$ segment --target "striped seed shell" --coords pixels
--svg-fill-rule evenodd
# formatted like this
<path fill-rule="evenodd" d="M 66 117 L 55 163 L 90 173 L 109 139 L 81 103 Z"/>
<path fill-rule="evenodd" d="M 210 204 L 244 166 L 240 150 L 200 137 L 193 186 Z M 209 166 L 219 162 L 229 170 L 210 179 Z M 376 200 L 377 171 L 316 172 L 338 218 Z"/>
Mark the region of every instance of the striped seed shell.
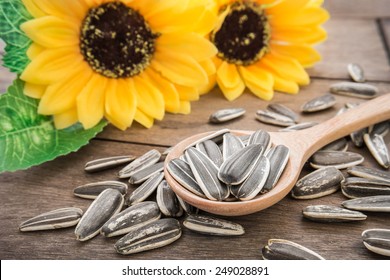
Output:
<path fill-rule="evenodd" d="M 349 82 L 339 82 L 341 83 L 336 83 L 330 86 L 330 92 L 335 94 L 354 97 L 366 99 L 370 99 L 375 98 L 378 94 L 378 88 L 372 85 L 366 84 L 357 83 Z"/>
<path fill-rule="evenodd" d="M 240 185 L 235 186 L 231 186 L 231 192 L 234 196 L 243 201 L 252 199 L 260 192 L 264 185 L 268 177 L 270 170 L 270 163 L 268 158 L 262 155 L 257 162 L 253 170 L 244 182 Z"/>
<path fill-rule="evenodd" d="M 180 204 L 184 211 L 188 214 L 197 214 L 199 210 L 195 207 L 191 205 L 182 199 L 178 196 L 177 197 L 177 198 Z"/>
<path fill-rule="evenodd" d="M 125 164 L 129 163 L 135 159 L 137 157 L 130 155 L 126 156 L 116 156 L 98 159 L 87 162 L 84 169 L 87 172 L 91 173 L 100 171 L 116 167 Z"/>
<path fill-rule="evenodd" d="M 228 109 L 222 109 L 215 112 L 211 115 L 210 114 L 209 121 L 211 123 L 216 123 L 216 124 L 225 122 L 238 118 L 242 116 L 246 113 L 246 110 L 242 108 L 230 108 Z"/>
<path fill-rule="evenodd" d="M 234 236 L 243 235 L 245 232 L 244 228 L 240 225 L 236 223 L 227 220 L 216 218 L 210 216 L 198 215 L 189 215 L 183 222 L 183 226 L 193 231 L 203 234 L 211 235 L 228 236 Z"/>
<path fill-rule="evenodd" d="M 264 260 L 323 260 L 324 258 L 315 252 L 303 246 L 288 240 L 280 239 L 269 239 L 267 245 L 262 248 L 262 254 Z"/>
<path fill-rule="evenodd" d="M 353 63 L 349 63 L 347 67 L 349 75 L 350 75 L 351 79 L 355 82 L 361 83 L 365 82 L 364 70 L 363 69 L 359 64 Z"/>
<path fill-rule="evenodd" d="M 70 227 L 76 225 L 79 221 L 82 215 L 83 215 L 83 211 L 78 208 L 71 207 L 67 208 L 63 208 L 43 213 L 27 220 L 21 223 L 19 227 L 19 231 L 30 231 L 49 230 Z"/>
<path fill-rule="evenodd" d="M 390 173 L 387 171 L 381 170 L 376 168 L 372 168 L 361 166 L 355 166 L 347 169 L 348 173 L 354 176 L 370 179 L 375 179 L 385 181 L 390 184 Z"/>
<path fill-rule="evenodd" d="M 191 147 L 195 147 L 198 143 L 203 142 L 207 140 L 211 140 L 215 142 L 217 144 L 221 143 L 223 139 L 223 135 L 230 132 L 230 130 L 225 128 L 226 129 L 222 129 L 209 134 L 206 136 L 202 138 L 195 141 L 187 146 L 184 150 L 186 150 Z"/>
<path fill-rule="evenodd" d="M 387 169 L 388 168 L 390 167 L 390 156 L 389 151 L 382 135 L 376 134 L 372 136 L 371 134 L 365 134 L 363 138 L 365 143 L 369 150 L 372 156 L 374 157 L 378 164 Z"/>
<path fill-rule="evenodd" d="M 256 119 L 259 121 L 264 123 L 271 124 L 279 126 L 287 127 L 295 124 L 295 121 L 289 117 L 273 112 L 266 110 L 258 110 L 256 113 Z"/>
<path fill-rule="evenodd" d="M 376 212 L 390 212 L 390 195 L 380 195 L 376 196 L 372 196 L 352 199 L 342 202 L 342 206 L 348 209 L 361 211 Z"/>
<path fill-rule="evenodd" d="M 313 155 L 310 160 L 310 165 L 314 168 L 318 169 L 324 167 L 333 166 L 339 169 L 343 169 L 360 164 L 364 161 L 364 157 L 357 153 L 351 152 L 332 151 L 328 150 L 324 151 L 325 150 L 320 150 Z"/>
<path fill-rule="evenodd" d="M 157 173 L 163 171 L 164 166 L 164 162 L 159 162 L 140 170 L 135 173 L 132 174 L 129 178 L 129 183 L 132 184 L 139 184 L 145 181 Z"/>
<path fill-rule="evenodd" d="M 128 178 L 132 175 L 140 170 L 150 166 L 156 163 L 160 160 L 161 156 L 161 154 L 158 150 L 153 149 L 144 154 L 137 158 L 129 164 L 119 171 L 119 178 Z"/>
<path fill-rule="evenodd" d="M 167 168 L 168 171 L 175 180 L 188 190 L 197 195 L 201 197 L 206 197 L 203 192 L 201 188 L 197 182 L 193 173 L 192 172 L 190 167 L 188 163 L 178 158 L 172 160 L 168 163 Z"/>
<path fill-rule="evenodd" d="M 390 195 L 390 183 L 385 181 L 374 179 L 369 179 L 357 177 L 348 177 L 345 181 L 341 183 L 341 188 L 342 192 L 346 197 L 351 198 L 355 198 L 371 196 L 382 195 Z"/>
<path fill-rule="evenodd" d="M 267 110 L 284 116 L 288 117 L 294 121 L 294 122 L 298 122 L 299 118 L 298 114 L 293 111 L 293 110 L 282 104 L 278 103 L 272 103 L 267 106 Z"/>
<path fill-rule="evenodd" d="M 210 158 L 218 167 L 222 164 L 223 160 L 223 158 L 222 153 L 218 145 L 214 142 L 210 140 L 206 140 L 206 141 L 198 143 L 196 146 L 196 148 L 202 152 Z"/>
<path fill-rule="evenodd" d="M 322 148 L 321 149 L 321 150 L 325 150 L 342 151 L 347 151 L 348 147 L 348 141 L 344 137 L 330 143 Z"/>
<path fill-rule="evenodd" d="M 245 145 L 244 144 L 239 137 L 234 135 L 230 133 L 227 133 L 223 135 L 223 150 L 222 148 L 223 161 L 225 161 L 232 155 L 244 148 Z"/>
<path fill-rule="evenodd" d="M 387 135 L 390 130 L 390 124 L 389 120 L 388 120 L 381 122 L 369 127 L 368 133 L 372 134 L 370 135 L 374 135 L 376 134 L 380 135 L 384 137 Z"/>
<path fill-rule="evenodd" d="M 289 159 L 289 150 L 286 146 L 282 145 L 277 145 L 269 150 L 269 151 L 266 155 L 270 162 L 270 171 L 267 179 L 262 190 L 260 191 L 263 193 L 270 191 L 277 183 L 287 164 Z"/>
<path fill-rule="evenodd" d="M 185 152 L 192 172 L 197 182 L 205 195 L 211 200 L 216 200 L 221 201 L 229 196 L 229 190 L 222 182 L 218 180 L 218 167 L 205 155 L 201 152 L 194 148 L 189 148 Z"/>
<path fill-rule="evenodd" d="M 125 183 L 117 181 L 102 181 L 100 182 L 96 182 L 82 185 L 77 187 L 73 190 L 73 194 L 78 197 L 89 199 L 95 199 L 100 193 L 106 189 L 110 189 L 109 188 L 118 190 L 123 196 L 127 193 L 128 187 Z"/>
<path fill-rule="evenodd" d="M 289 126 L 285 128 L 279 130 L 279 131 L 284 132 L 294 131 L 306 129 L 314 126 L 318 124 L 318 122 L 305 122 L 301 123 Z"/>
<path fill-rule="evenodd" d="M 266 131 L 262 130 L 258 130 L 254 132 L 249 136 L 248 145 L 255 144 L 261 144 L 263 147 L 263 152 L 264 152 L 270 148 L 271 144 L 270 138 L 270 134 Z"/>
<path fill-rule="evenodd" d="M 344 179 L 343 175 L 337 168 L 333 167 L 325 167 L 312 172 L 298 180 L 296 184 L 293 188 L 291 192 L 292 197 L 299 199 L 310 199 L 322 197 L 331 194 L 335 192 L 340 188 L 340 184 Z"/>
<path fill-rule="evenodd" d="M 381 229 L 378 228 L 374 229 L 370 229 L 363 231 L 362 236 L 363 243 L 367 249 L 377 254 L 379 254 L 385 256 L 390 256 L 390 229 Z"/>
<path fill-rule="evenodd" d="M 178 200 L 176 195 L 166 181 L 167 180 L 162 180 L 159 185 L 157 189 L 156 201 L 161 212 L 167 217 L 179 217 L 183 215 L 183 210 Z"/>
<path fill-rule="evenodd" d="M 261 144 L 254 144 L 245 147 L 234 154 L 224 161 L 219 170 L 218 174 L 218 178 L 223 182 L 228 185 L 237 185 L 242 183 L 249 175 L 253 170 L 263 151 L 263 148 Z"/>
<path fill-rule="evenodd" d="M 121 254 L 126 255 L 159 248 L 170 244 L 180 238 L 181 234 L 181 230 L 180 223 L 176 219 L 172 218 L 167 218 L 158 220 L 131 231 L 126 235 L 117 241 L 114 246 L 117 252 Z"/>
<path fill-rule="evenodd" d="M 127 199 L 126 202 L 127 205 L 133 205 L 137 203 L 141 202 L 147 199 L 157 188 L 160 183 L 163 179 L 164 178 L 164 174 L 165 173 L 161 172 L 154 175 L 147 180 L 134 190 Z"/>
<path fill-rule="evenodd" d="M 94 200 L 80 220 L 75 230 L 76 239 L 80 241 L 85 241 L 90 239 L 97 235 L 105 223 L 113 216 L 121 210 L 124 201 L 123 197 L 119 191 L 112 189 L 106 189 Z"/>
<path fill-rule="evenodd" d="M 301 111 L 305 113 L 308 113 L 322 111 L 329 108 L 333 107 L 336 103 L 336 100 L 334 96 L 330 94 L 327 94 L 320 96 L 308 101 L 301 107 Z"/>
<path fill-rule="evenodd" d="M 359 148 L 364 146 L 364 136 L 367 132 L 367 128 L 363 128 L 363 129 L 358 130 L 351 133 L 350 136 L 351 139 L 354 145 Z"/>
<path fill-rule="evenodd" d="M 336 206 L 326 205 L 312 205 L 304 208 L 303 211 L 303 216 L 308 219 L 319 222 L 338 222 L 359 221 L 364 220 L 368 217 L 361 212 L 350 210 Z"/>
<path fill-rule="evenodd" d="M 161 213 L 156 203 L 152 201 L 148 201 L 146 202 L 142 202 L 127 208 L 126 209 L 110 218 L 103 226 L 100 230 L 101 234 L 107 237 L 111 237 L 125 234 L 129 232 L 152 222 L 161 218 Z"/>

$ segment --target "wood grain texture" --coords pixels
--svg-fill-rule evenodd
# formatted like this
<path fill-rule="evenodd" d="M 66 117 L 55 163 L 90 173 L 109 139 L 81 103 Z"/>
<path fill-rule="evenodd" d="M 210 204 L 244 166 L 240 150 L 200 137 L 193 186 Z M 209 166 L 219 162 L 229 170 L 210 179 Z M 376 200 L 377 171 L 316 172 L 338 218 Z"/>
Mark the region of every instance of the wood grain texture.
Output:
<path fill-rule="evenodd" d="M 363 0 L 325 0 L 323 7 L 329 11 L 332 16 L 342 18 L 371 18 L 390 17 L 390 13 L 389 4 L 388 0 L 369 0 L 371 1 Z"/>

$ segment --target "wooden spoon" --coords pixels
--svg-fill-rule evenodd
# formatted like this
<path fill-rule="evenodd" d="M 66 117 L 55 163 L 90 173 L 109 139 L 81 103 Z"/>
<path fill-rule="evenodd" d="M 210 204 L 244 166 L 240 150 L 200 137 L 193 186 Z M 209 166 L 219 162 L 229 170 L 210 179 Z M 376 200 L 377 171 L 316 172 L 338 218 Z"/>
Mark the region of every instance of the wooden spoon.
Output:
<path fill-rule="evenodd" d="M 288 132 L 270 132 L 271 138 L 271 142 L 275 145 L 282 144 L 286 146 L 290 149 L 290 157 L 285 170 L 276 186 L 268 193 L 256 196 L 254 199 L 247 201 L 241 201 L 227 202 L 213 201 L 197 196 L 186 189 L 173 179 L 167 170 L 166 166 L 169 161 L 182 155 L 185 148 L 192 143 L 206 136 L 212 132 L 201 133 L 190 137 L 177 144 L 168 155 L 165 161 L 165 166 L 164 170 L 166 179 L 177 195 L 190 204 L 198 208 L 214 214 L 229 216 L 238 216 L 253 213 L 269 207 L 281 200 L 288 194 L 295 184 L 306 161 L 317 151 L 324 146 L 355 131 L 386 120 L 390 120 L 390 94 L 386 94 L 364 103 L 357 107 L 313 127 L 303 130 Z M 231 131 L 237 135 L 244 135 L 251 134 L 253 131 Z"/>

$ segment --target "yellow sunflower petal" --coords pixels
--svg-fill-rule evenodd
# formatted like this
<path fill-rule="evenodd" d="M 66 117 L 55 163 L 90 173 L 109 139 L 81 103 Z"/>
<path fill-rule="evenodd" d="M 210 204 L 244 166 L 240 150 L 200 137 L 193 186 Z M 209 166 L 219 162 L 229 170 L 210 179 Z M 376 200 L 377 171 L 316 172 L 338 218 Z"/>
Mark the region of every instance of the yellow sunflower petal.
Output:
<path fill-rule="evenodd" d="M 279 1 L 278 4 L 274 5 L 270 8 L 266 8 L 268 14 L 272 14 L 272 15 L 276 14 L 285 15 L 289 15 L 292 11 L 296 11 L 306 6 L 311 0 L 292 0 L 288 1 Z"/>
<path fill-rule="evenodd" d="M 191 103 L 187 101 L 181 101 L 180 104 L 180 109 L 178 113 L 187 115 L 188 114 L 191 112 Z"/>
<path fill-rule="evenodd" d="M 300 85 L 305 85 L 309 84 L 310 80 L 309 76 L 302 66 L 297 60 L 281 55 L 274 53 L 270 53 L 262 58 L 260 62 L 268 67 L 274 71 L 279 75 L 286 78 L 286 79 L 290 79 L 296 82 Z"/>
<path fill-rule="evenodd" d="M 308 4 L 307 5 L 307 6 L 318 7 L 322 6 L 324 2 L 324 0 L 310 0 Z"/>
<path fill-rule="evenodd" d="M 325 22 L 329 19 L 329 13 L 325 10 L 321 8 L 313 7 L 307 7 L 302 9 L 295 13 L 288 14 L 284 13 L 279 15 L 273 15 L 270 20 L 272 27 L 277 26 L 314 26 L 319 25 Z"/>
<path fill-rule="evenodd" d="M 107 83 L 107 79 L 97 74 L 93 74 L 91 79 L 85 86 L 78 96 L 77 99 L 77 108 L 78 116 L 79 120 L 85 129 L 91 128 L 98 124 L 104 115 L 104 106 L 105 100 L 104 96 Z"/>
<path fill-rule="evenodd" d="M 162 52 L 173 52 L 177 53 L 190 54 L 194 59 L 198 61 L 202 61 L 210 58 L 216 55 L 218 51 L 214 45 L 209 42 L 206 38 L 198 34 L 194 33 L 170 33 L 160 37 L 157 40 L 157 48 Z"/>
<path fill-rule="evenodd" d="M 213 75 L 216 73 L 216 65 L 214 64 L 212 59 L 207 59 L 199 62 L 200 65 L 204 70 L 208 76 Z"/>
<path fill-rule="evenodd" d="M 213 11 L 210 9 L 206 9 L 203 14 L 195 24 L 195 28 L 194 31 L 204 36 L 208 34 L 212 31 L 215 26 L 215 25 L 217 18 L 217 14 Z"/>
<path fill-rule="evenodd" d="M 191 57 L 187 55 L 178 53 L 170 52 L 159 52 L 157 49 L 154 56 L 154 58 L 151 63 L 151 67 L 156 70 L 164 77 L 171 81 L 184 86 L 190 86 L 199 87 L 205 85 L 208 81 L 207 74 L 199 64 Z"/>
<path fill-rule="evenodd" d="M 299 91 L 299 87 L 297 83 L 293 81 L 284 79 L 277 75 L 278 74 L 273 74 L 274 82 L 274 90 L 279 91 L 284 93 L 293 94 L 297 94 Z"/>
<path fill-rule="evenodd" d="M 137 103 L 133 81 L 130 79 L 123 80 L 121 79 L 112 79 L 107 82 L 105 101 L 105 117 L 114 125 L 119 129 L 124 130 L 131 125 L 135 116 Z"/>
<path fill-rule="evenodd" d="M 283 27 L 274 28 L 271 36 L 272 40 L 301 44 L 317 44 L 327 39 L 327 33 L 324 28 L 320 27 L 314 27 L 310 28 L 304 27 L 293 27 L 285 26 Z"/>
<path fill-rule="evenodd" d="M 35 4 L 43 11 L 48 15 L 52 15 L 63 18 L 75 18 L 81 21 L 85 16 L 87 12 L 88 7 L 84 1 L 78 1 L 70 0 L 72 1 L 56 0 L 38 0 L 40 1 L 34 0 Z"/>
<path fill-rule="evenodd" d="M 245 89 L 245 85 L 243 81 L 240 78 L 240 81 L 235 87 L 229 88 L 224 87 L 224 85 L 218 81 L 218 78 L 217 81 L 219 87 L 226 98 L 230 101 L 234 100 L 240 96 L 241 96 Z"/>
<path fill-rule="evenodd" d="M 226 62 L 227 61 L 223 61 L 217 71 L 217 80 L 219 84 L 224 84 L 222 85 L 226 88 L 233 88 L 237 86 L 241 81 L 241 78 L 238 72 L 237 67 L 235 64 L 231 64 Z"/>
<path fill-rule="evenodd" d="M 165 110 L 172 113 L 175 113 L 179 110 L 180 106 L 180 101 L 179 94 L 174 85 L 168 81 L 159 74 L 157 73 L 152 69 L 147 69 L 144 73 L 144 78 L 146 78 L 151 82 L 153 83 L 155 87 L 157 87 L 161 94 L 163 95 L 165 107 Z"/>
<path fill-rule="evenodd" d="M 195 101 L 199 100 L 199 92 L 197 88 L 192 87 L 188 87 L 177 85 L 175 85 L 175 87 L 179 95 L 180 99 L 180 100 L 191 101 Z M 179 105 L 179 110 L 180 108 L 180 103 Z"/>
<path fill-rule="evenodd" d="M 27 57 L 31 60 L 35 59 L 39 54 L 45 50 L 46 49 L 42 47 L 35 43 L 32 43 L 28 49 L 26 53 Z"/>
<path fill-rule="evenodd" d="M 162 94 L 156 87 L 146 81 L 142 78 L 137 76 L 133 78 L 134 82 L 134 86 L 136 91 L 137 101 L 137 108 L 141 110 L 146 114 L 156 119 L 161 120 L 164 116 L 164 107 L 165 109 L 164 100 Z"/>
<path fill-rule="evenodd" d="M 39 54 L 37 57 L 30 62 L 21 75 L 21 79 L 28 82 L 38 84 L 49 84 L 60 80 L 73 71 L 79 65 L 83 63 L 83 58 L 77 51 L 74 47 L 65 47 L 63 48 L 47 49 Z"/>
<path fill-rule="evenodd" d="M 39 8 L 36 4 L 34 0 L 22 0 L 23 4 L 27 9 L 30 14 L 35 18 L 41 17 L 46 15 L 46 13 Z"/>
<path fill-rule="evenodd" d="M 265 100 L 270 100 L 273 96 L 273 90 L 274 80 L 272 75 L 266 71 L 265 71 L 260 67 L 256 64 L 246 67 L 240 66 L 239 70 L 244 82 L 249 89 L 257 96 Z"/>
<path fill-rule="evenodd" d="M 290 57 L 292 57 L 298 60 L 300 64 L 304 67 L 309 67 L 313 65 L 315 63 L 321 60 L 321 56 L 318 51 L 317 51 L 312 47 L 308 45 L 298 44 L 282 44 L 272 43 L 271 41 L 271 49 L 277 53 Z"/>
<path fill-rule="evenodd" d="M 34 19 L 30 20 L 20 25 L 20 27 L 26 34 L 30 39 L 42 46 L 51 48 L 69 46 L 77 46 L 79 43 L 79 30 L 78 32 L 79 27 L 77 24 L 52 16 L 47 16 Z"/>
<path fill-rule="evenodd" d="M 39 104 L 38 113 L 46 115 L 59 114 L 76 107 L 76 100 L 77 96 L 88 82 L 92 74 L 92 70 L 91 70 L 83 65 L 74 70 L 73 75 L 71 75 L 65 79 L 52 84 L 48 86 Z"/>
<path fill-rule="evenodd" d="M 64 129 L 73 125 L 73 124 L 77 123 L 78 120 L 77 111 L 75 108 L 73 108 L 69 110 L 59 114 L 55 114 L 53 117 L 55 127 L 58 129 Z"/>
<path fill-rule="evenodd" d="M 40 99 L 43 95 L 47 87 L 45 86 L 34 84 L 29 83 L 25 83 L 24 88 L 24 94 L 28 96 L 33 98 Z"/>
<path fill-rule="evenodd" d="M 151 128 L 152 127 L 154 123 L 154 119 L 151 117 L 147 115 L 138 109 L 137 108 L 134 118 L 135 122 L 136 121 L 140 124 L 147 128 Z"/>
<path fill-rule="evenodd" d="M 166 0 L 162 1 L 150 0 L 143 0 L 139 1 L 129 1 L 130 3 L 128 5 L 135 9 L 139 10 L 143 17 L 149 21 L 153 21 L 154 18 L 158 18 L 167 13 L 171 15 L 174 13 L 178 13 L 182 12 L 186 8 L 188 4 L 188 0 L 176 1 L 178 0 Z"/>
<path fill-rule="evenodd" d="M 216 76 L 215 74 L 208 77 L 209 81 L 209 83 L 203 87 L 200 87 L 199 90 L 199 95 L 203 95 L 209 92 L 216 86 L 217 82 Z"/>

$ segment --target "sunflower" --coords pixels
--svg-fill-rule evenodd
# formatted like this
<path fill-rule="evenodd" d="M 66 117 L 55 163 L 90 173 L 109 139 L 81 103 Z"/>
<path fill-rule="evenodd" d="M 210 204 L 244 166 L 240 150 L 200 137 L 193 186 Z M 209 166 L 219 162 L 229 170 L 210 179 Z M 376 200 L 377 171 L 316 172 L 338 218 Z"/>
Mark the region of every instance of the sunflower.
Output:
<path fill-rule="evenodd" d="M 214 60 L 217 70 L 215 76 L 210 77 L 210 80 L 215 80 L 223 93 L 228 100 L 233 100 L 240 96 L 246 88 L 259 97 L 265 100 L 273 99 L 274 90 L 292 94 L 296 94 L 299 90 L 299 86 L 308 84 L 311 80 L 304 68 L 309 67 L 321 59 L 320 55 L 312 46 L 326 39 L 326 32 L 320 25 L 326 21 L 329 17 L 328 13 L 320 7 L 323 1 L 315 0 L 249 0 L 245 1 L 225 0 L 216 0 L 214 10 L 217 14 L 218 18 L 216 26 L 210 35 L 210 39 L 219 51 Z"/>
<path fill-rule="evenodd" d="M 154 119 L 161 120 L 166 112 L 175 113 L 190 113 L 190 101 L 199 99 L 199 89 L 208 84 L 208 77 L 216 71 L 211 59 L 216 55 L 217 49 L 203 35 L 210 33 L 215 23 L 215 16 L 210 11 L 204 1 L 194 0 L 122 0 L 118 1 L 96 0 L 21 0 L 34 19 L 21 24 L 21 29 L 33 41 L 26 54 L 31 61 L 20 76 L 25 82 L 25 94 L 31 97 L 40 99 L 38 113 L 45 115 L 52 115 L 57 129 L 65 128 L 79 121 L 86 130 L 96 125 L 104 117 L 118 128 L 124 130 L 131 125 L 134 120 L 146 127 L 152 127 Z"/>

